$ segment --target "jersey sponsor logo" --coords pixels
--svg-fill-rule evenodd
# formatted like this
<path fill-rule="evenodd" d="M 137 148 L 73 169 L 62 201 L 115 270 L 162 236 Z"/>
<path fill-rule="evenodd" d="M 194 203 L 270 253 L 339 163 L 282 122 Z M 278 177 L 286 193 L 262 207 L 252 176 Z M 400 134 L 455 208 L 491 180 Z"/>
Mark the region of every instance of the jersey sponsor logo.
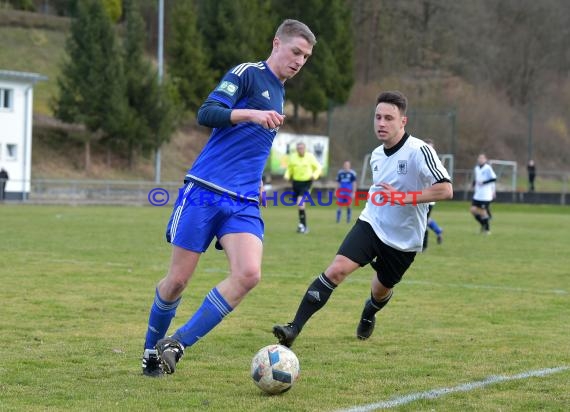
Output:
<path fill-rule="evenodd" d="M 400 174 L 407 174 L 408 169 L 407 168 L 407 160 L 399 160 L 398 162 L 397 169 L 397 173 Z"/>
<path fill-rule="evenodd" d="M 223 92 L 229 95 L 229 96 L 233 96 L 235 94 L 239 87 L 235 84 L 231 82 L 223 80 L 219 85 L 216 90 L 219 91 Z"/>
<path fill-rule="evenodd" d="M 268 92 L 268 90 L 264 90 L 266 91 L 262 92 L 262 96 L 269 100 L 270 100 L 269 90 Z"/>

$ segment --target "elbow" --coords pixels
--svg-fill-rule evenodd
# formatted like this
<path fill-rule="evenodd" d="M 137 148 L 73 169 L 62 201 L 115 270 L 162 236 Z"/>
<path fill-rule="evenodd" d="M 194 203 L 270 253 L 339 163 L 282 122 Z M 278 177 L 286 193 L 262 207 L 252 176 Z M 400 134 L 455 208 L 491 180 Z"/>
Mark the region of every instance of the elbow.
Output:
<path fill-rule="evenodd" d="M 198 110 L 196 118 L 198 124 L 202 126 L 206 126 L 206 117 L 205 112 L 203 104 Z"/>

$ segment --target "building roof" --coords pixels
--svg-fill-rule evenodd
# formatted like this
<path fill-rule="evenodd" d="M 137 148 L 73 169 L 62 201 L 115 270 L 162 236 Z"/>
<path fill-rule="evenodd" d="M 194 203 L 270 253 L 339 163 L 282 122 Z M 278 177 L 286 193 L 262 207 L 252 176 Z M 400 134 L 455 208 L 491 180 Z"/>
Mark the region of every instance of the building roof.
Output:
<path fill-rule="evenodd" d="M 0 79 L 8 80 L 12 80 L 24 82 L 28 82 L 35 83 L 39 81 L 44 81 L 48 80 L 48 77 L 37 73 L 25 72 L 8 70 L 4 70 L 0 69 Z"/>

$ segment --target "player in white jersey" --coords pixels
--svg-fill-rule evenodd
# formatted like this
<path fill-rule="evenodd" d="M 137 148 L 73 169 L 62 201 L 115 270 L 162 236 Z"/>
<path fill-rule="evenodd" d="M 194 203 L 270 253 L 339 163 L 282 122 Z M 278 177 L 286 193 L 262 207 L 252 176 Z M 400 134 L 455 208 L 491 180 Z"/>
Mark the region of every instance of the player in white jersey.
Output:
<path fill-rule="evenodd" d="M 376 313 L 387 304 L 392 295 L 392 289 L 400 280 L 413 261 L 417 252 L 421 251 L 426 224 L 428 202 L 453 198 L 453 191 L 449 175 L 433 149 L 423 141 L 405 132 L 407 99 L 401 92 L 382 92 L 377 99 L 374 123 L 374 130 L 382 145 L 373 151 L 370 162 L 374 182 L 369 191 L 366 207 L 351 230 L 346 236 L 331 264 L 311 284 L 302 299 L 293 321 L 285 325 L 275 325 L 272 331 L 282 345 L 291 346 L 309 318 L 326 304 L 334 289 L 355 270 L 370 263 L 375 272 L 372 278 L 370 298 L 366 300 L 356 333 L 358 339 L 368 339 L 374 330 Z"/>
<path fill-rule="evenodd" d="M 493 169 L 487 162 L 486 155 L 482 153 L 478 156 L 477 165 L 474 169 L 474 176 L 472 185 L 474 189 L 472 204 L 470 211 L 481 226 L 481 233 L 486 234 L 490 234 L 490 226 L 489 222 L 491 218 L 490 205 L 495 197 L 495 189 L 496 175 Z"/>

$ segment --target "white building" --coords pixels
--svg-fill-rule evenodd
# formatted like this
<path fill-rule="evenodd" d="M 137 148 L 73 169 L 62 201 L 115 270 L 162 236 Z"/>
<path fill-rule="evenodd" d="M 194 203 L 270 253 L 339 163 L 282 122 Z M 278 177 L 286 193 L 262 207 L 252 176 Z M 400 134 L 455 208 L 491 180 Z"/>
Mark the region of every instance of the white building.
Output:
<path fill-rule="evenodd" d="M 6 186 L 6 199 L 26 199 L 30 191 L 31 169 L 32 135 L 33 93 L 33 86 L 37 81 L 48 80 L 45 76 L 36 73 L 32 73 L 4 70 L 0 70 L 0 169 L 5 169 L 10 176 Z"/>

